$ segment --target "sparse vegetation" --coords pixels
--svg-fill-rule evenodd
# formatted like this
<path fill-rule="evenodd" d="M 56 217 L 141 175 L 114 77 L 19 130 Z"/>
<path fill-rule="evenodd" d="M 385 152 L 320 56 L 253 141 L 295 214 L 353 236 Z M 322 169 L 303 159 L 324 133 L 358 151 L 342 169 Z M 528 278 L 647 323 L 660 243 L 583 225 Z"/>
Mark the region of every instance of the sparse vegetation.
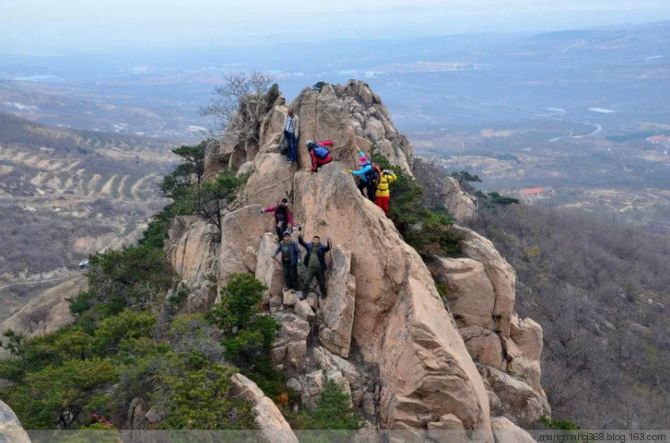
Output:
<path fill-rule="evenodd" d="M 392 166 L 384 156 L 378 153 L 373 153 L 373 161 L 383 169 L 392 169 L 398 177 L 391 190 L 391 202 L 389 216 L 405 239 L 414 248 L 423 256 L 446 255 L 460 253 L 460 237 L 451 228 L 453 221 L 444 206 L 429 206 L 424 201 L 425 188 L 398 166 Z"/>
<path fill-rule="evenodd" d="M 666 237 L 647 232 L 641 227 L 618 222 L 612 216 L 521 205 L 511 205 L 481 214 L 476 228 L 489 237 L 518 272 L 517 307 L 521 315 L 531 317 L 543 326 L 545 347 L 542 356 L 542 383 L 550 401 L 554 423 L 575 422 L 588 429 L 609 428 L 661 428 L 670 421 L 670 392 L 666 382 L 670 377 L 670 355 L 668 346 L 667 311 L 670 301 L 667 289 L 670 285 L 670 243 Z"/>

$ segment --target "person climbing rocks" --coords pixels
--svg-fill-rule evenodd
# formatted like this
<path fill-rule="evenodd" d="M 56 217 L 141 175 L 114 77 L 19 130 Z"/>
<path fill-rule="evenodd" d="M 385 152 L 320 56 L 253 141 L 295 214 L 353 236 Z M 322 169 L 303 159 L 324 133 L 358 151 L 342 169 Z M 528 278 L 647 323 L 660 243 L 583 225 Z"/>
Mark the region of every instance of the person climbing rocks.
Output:
<path fill-rule="evenodd" d="M 331 162 L 332 158 L 331 154 L 329 150 L 325 145 L 314 141 L 310 139 L 307 143 L 307 146 L 311 160 L 311 172 L 313 173 L 317 172 L 320 167 Z"/>
<path fill-rule="evenodd" d="M 286 289 L 297 291 L 298 289 L 298 283 L 297 266 L 299 258 L 299 251 L 296 242 L 291 240 L 291 231 L 287 231 L 283 233 L 283 239 L 279 242 L 278 246 L 273 255 L 274 258 L 281 253 L 281 259 L 280 263 L 283 271 L 284 282 Z"/>
<path fill-rule="evenodd" d="M 397 179 L 397 177 L 393 171 L 389 170 L 384 170 L 381 174 L 377 187 L 375 195 L 375 201 L 376 205 L 380 207 L 388 217 L 389 210 L 390 200 L 390 185 L 394 183 Z"/>
<path fill-rule="evenodd" d="M 284 123 L 284 137 L 288 148 L 287 157 L 288 163 L 296 163 L 298 159 L 297 154 L 298 143 L 300 127 L 300 123 L 299 118 L 292 107 L 289 107 L 287 113 Z"/>
<path fill-rule="evenodd" d="M 306 297 L 309 291 L 313 279 L 316 277 L 318 283 L 322 298 L 326 298 L 326 289 L 325 274 L 327 267 L 325 260 L 325 255 L 331 248 L 330 240 L 328 240 L 326 245 L 322 245 L 320 237 L 315 235 L 310 244 L 306 243 L 300 234 L 299 239 L 300 245 L 307 251 L 303 262 L 306 268 L 306 275 L 303 287 L 303 293 L 302 298 Z"/>
<path fill-rule="evenodd" d="M 380 176 L 380 172 L 372 163 L 364 152 L 360 150 L 359 155 L 360 168 L 351 172 L 359 178 L 358 187 L 363 195 L 368 197 L 373 202 L 375 202 L 375 195 L 376 189 Z"/>
<path fill-rule="evenodd" d="M 284 232 L 290 227 L 294 228 L 294 222 L 292 212 L 290 211 L 287 198 L 283 198 L 279 204 L 274 206 L 271 206 L 262 210 L 263 213 L 273 212 L 275 220 L 275 227 L 278 237 L 278 241 L 282 240 Z"/>

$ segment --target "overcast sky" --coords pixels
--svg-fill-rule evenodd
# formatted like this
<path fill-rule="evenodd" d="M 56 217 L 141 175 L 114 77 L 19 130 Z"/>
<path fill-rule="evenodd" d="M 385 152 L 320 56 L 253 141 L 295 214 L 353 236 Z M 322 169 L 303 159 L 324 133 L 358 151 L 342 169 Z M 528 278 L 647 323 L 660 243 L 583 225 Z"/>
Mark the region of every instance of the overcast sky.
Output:
<path fill-rule="evenodd" d="M 666 20 L 670 19 L 670 0 L 248 0 L 238 1 L 216 0 L 0 0 L 0 50 L 24 53 L 39 53 L 44 51 L 91 50 L 108 50 L 169 47 L 197 47 L 225 44 L 260 43 L 277 40 L 280 35 L 292 41 L 346 38 L 383 38 L 434 35 L 488 31 L 538 31 Z"/>

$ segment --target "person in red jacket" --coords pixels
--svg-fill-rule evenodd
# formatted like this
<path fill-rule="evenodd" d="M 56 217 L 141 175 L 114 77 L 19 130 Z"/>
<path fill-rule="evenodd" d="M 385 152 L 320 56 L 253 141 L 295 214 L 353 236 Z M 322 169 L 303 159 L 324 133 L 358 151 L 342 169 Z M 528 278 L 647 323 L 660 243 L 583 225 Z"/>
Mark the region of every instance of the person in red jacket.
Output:
<path fill-rule="evenodd" d="M 329 163 L 333 160 L 330 152 L 327 147 L 326 147 L 311 140 L 307 142 L 307 147 L 310 155 L 311 161 L 311 172 L 313 173 L 317 172 L 319 167 Z"/>
<path fill-rule="evenodd" d="M 286 232 L 289 226 L 294 228 L 294 223 L 293 216 L 288 206 L 288 199 L 284 197 L 278 205 L 273 206 L 263 209 L 263 213 L 271 212 L 274 214 L 276 231 L 278 236 L 279 241 L 281 241 L 285 232 Z"/>

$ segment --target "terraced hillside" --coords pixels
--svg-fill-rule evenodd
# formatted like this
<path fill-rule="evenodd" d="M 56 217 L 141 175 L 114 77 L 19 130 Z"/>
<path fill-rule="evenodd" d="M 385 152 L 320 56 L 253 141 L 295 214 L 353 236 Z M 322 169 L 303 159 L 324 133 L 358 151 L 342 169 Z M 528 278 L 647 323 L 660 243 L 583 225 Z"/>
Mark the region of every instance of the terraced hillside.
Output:
<path fill-rule="evenodd" d="M 0 112 L 0 210 L 2 221 L 0 225 L 0 320 L 6 318 L 12 310 L 28 301 L 37 291 L 69 278 L 78 267 L 78 262 L 94 251 L 111 247 L 117 247 L 136 238 L 153 212 L 164 204 L 157 190 L 158 181 L 170 167 L 173 160 L 169 144 L 157 140 L 111 134 L 46 127 Z"/>

